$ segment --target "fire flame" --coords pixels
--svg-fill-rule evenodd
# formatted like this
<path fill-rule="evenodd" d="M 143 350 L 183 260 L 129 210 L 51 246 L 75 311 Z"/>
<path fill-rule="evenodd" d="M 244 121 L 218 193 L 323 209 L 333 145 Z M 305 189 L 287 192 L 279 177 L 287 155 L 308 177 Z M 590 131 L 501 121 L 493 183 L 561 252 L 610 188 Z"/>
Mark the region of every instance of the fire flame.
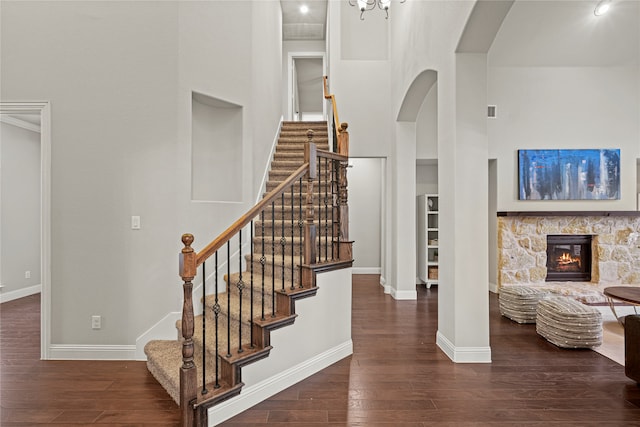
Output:
<path fill-rule="evenodd" d="M 557 264 L 559 265 L 578 264 L 578 266 L 581 266 L 581 259 L 578 257 L 572 257 L 569 253 L 565 252 L 562 255 L 557 258 Z"/>

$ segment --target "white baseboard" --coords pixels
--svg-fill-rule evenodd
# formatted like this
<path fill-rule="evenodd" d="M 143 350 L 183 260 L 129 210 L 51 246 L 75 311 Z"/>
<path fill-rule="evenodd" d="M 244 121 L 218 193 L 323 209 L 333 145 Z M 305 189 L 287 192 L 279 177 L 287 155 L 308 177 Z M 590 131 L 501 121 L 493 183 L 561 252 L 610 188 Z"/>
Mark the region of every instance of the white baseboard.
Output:
<path fill-rule="evenodd" d="M 390 285 L 387 285 L 386 280 L 382 275 L 380 278 L 380 286 L 382 286 L 385 294 L 389 294 L 391 293 L 391 289 Z"/>
<path fill-rule="evenodd" d="M 181 319 L 181 312 L 171 312 L 141 335 L 136 340 L 136 350 L 135 359 L 138 360 L 146 361 L 146 356 L 144 352 L 144 347 L 150 340 L 174 340 L 178 338 L 178 332 L 176 326 L 176 322 Z"/>
<path fill-rule="evenodd" d="M 493 283 L 489 283 L 489 291 L 497 294 L 498 292 L 497 284 Z"/>
<path fill-rule="evenodd" d="M 457 347 L 442 334 L 438 331 L 436 335 L 436 343 L 441 350 L 455 363 L 491 363 L 491 351 L 490 347 Z"/>
<path fill-rule="evenodd" d="M 417 300 L 417 291 L 415 290 L 403 290 L 399 291 L 391 288 L 390 293 L 393 298 L 397 300 Z"/>
<path fill-rule="evenodd" d="M 52 344 L 49 349 L 49 360 L 135 360 L 136 350 L 136 345 L 80 345 Z"/>
<path fill-rule="evenodd" d="M 353 267 L 352 270 L 352 274 L 381 274 L 381 268 L 379 267 Z"/>
<path fill-rule="evenodd" d="M 289 369 L 252 386 L 243 389 L 241 394 L 209 409 L 208 418 L 210 427 L 225 421 L 304 379 L 353 353 L 353 342 L 349 340 Z"/>
<path fill-rule="evenodd" d="M 40 293 L 42 288 L 41 284 L 6 292 L 0 293 L 0 303 L 8 302 L 14 300 L 35 294 Z"/>

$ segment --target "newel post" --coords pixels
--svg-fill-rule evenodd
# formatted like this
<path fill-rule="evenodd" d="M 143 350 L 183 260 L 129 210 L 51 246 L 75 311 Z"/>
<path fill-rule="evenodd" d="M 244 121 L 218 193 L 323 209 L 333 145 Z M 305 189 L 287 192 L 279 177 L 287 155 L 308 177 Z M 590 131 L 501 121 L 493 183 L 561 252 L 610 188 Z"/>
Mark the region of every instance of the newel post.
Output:
<path fill-rule="evenodd" d="M 339 217 L 339 247 L 338 252 L 340 260 L 352 260 L 352 241 L 349 240 L 349 217 L 348 194 L 348 184 L 347 175 L 348 161 L 341 161 L 338 180 L 338 205 Z M 340 129 L 340 138 L 338 142 L 338 153 L 345 156 L 349 157 L 349 134 L 347 130 L 348 125 L 346 122 L 341 124 Z"/>
<path fill-rule="evenodd" d="M 195 239 L 192 234 L 183 234 L 182 239 L 184 247 L 179 255 L 179 274 L 184 282 L 183 287 L 182 330 L 183 341 L 182 352 L 183 364 L 180 370 L 180 406 L 182 414 L 182 427 L 190 427 L 194 425 L 194 412 L 193 405 L 197 397 L 197 372 L 194 360 L 194 344 L 193 340 L 194 328 L 194 315 L 192 297 L 193 280 L 196 274 L 197 263 L 196 254 L 191 245 Z"/>

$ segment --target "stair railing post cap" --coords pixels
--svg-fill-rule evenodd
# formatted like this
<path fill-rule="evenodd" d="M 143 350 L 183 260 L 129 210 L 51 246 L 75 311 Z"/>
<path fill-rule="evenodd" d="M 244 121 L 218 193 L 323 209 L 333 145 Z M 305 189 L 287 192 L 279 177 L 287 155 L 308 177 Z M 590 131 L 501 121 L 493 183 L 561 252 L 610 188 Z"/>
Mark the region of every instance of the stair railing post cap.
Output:
<path fill-rule="evenodd" d="M 181 238 L 182 242 L 185 246 L 182 250 L 183 253 L 193 252 L 193 248 L 191 248 L 191 244 L 192 244 L 194 240 L 194 236 L 193 235 L 189 233 L 184 233 Z"/>

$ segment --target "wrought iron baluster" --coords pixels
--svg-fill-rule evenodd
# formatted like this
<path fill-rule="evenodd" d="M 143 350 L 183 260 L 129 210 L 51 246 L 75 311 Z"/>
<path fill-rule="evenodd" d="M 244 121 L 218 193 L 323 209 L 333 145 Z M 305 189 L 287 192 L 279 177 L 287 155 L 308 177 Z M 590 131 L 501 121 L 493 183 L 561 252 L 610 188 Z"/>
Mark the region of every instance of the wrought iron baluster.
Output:
<path fill-rule="evenodd" d="M 260 260 L 262 273 L 261 282 L 261 320 L 265 320 L 265 266 L 266 262 L 265 251 L 265 237 L 264 214 L 264 209 L 261 212 L 261 234 L 262 238 L 261 247 L 261 256 Z"/>
<path fill-rule="evenodd" d="M 304 252 L 303 247 L 303 230 L 304 224 L 302 204 L 302 199 L 303 179 L 301 176 L 299 179 L 299 218 L 298 222 L 299 236 L 299 247 L 300 251 L 299 258 L 300 262 L 299 273 L 299 287 L 302 288 L 303 286 L 302 279 L 302 275 L 303 255 Z"/>
<path fill-rule="evenodd" d="M 219 363 L 218 359 L 219 355 L 219 329 L 218 331 L 219 323 L 219 318 L 220 308 L 218 296 L 218 250 L 215 253 L 215 268 L 214 272 L 215 280 L 215 287 L 214 291 L 215 293 L 213 310 L 214 314 L 215 326 L 215 383 L 214 388 L 220 388 L 219 379 L 218 381 L 219 373 Z"/>
<path fill-rule="evenodd" d="M 275 202 L 272 200 L 271 205 L 272 239 L 271 238 L 272 254 L 272 282 L 271 291 L 272 307 L 272 311 L 271 316 L 275 318 Z"/>
<path fill-rule="evenodd" d="M 334 252 L 335 246 L 335 237 L 336 233 L 335 222 L 335 217 L 334 217 L 336 206 L 336 175 L 335 173 L 336 161 L 332 159 L 331 168 L 331 219 L 332 229 L 331 260 L 335 262 L 335 256 Z"/>
<path fill-rule="evenodd" d="M 325 193 L 324 197 L 325 217 L 325 221 L 324 225 L 325 231 L 325 263 L 328 259 L 328 237 L 329 233 L 328 210 L 328 184 L 329 180 L 328 171 L 328 163 L 329 159 L 325 157 L 324 162 L 325 169 L 324 180 L 325 185 L 324 186 Z"/>
<path fill-rule="evenodd" d="M 285 254 L 286 248 L 285 225 L 285 212 L 284 205 L 285 207 L 284 190 L 281 195 L 281 237 L 280 241 L 281 247 L 281 269 L 282 271 L 281 286 L 283 292 L 285 289 Z"/>
<path fill-rule="evenodd" d="M 295 247 L 295 241 L 294 237 L 295 233 L 294 218 L 294 187 L 292 183 L 291 188 L 291 201 L 290 205 L 291 209 L 291 285 L 290 289 L 292 290 L 295 289 L 294 283 L 295 279 L 295 269 L 294 265 L 295 255 L 294 251 Z"/>
<path fill-rule="evenodd" d="M 238 338 L 238 353 L 243 353 L 242 342 L 242 320 L 243 322 L 242 313 L 242 300 L 244 285 L 242 274 L 242 228 L 239 231 L 239 255 L 238 259 L 239 269 L 239 279 L 237 285 L 239 300 L 239 315 Z"/>
<path fill-rule="evenodd" d="M 321 257 L 322 227 L 322 209 L 321 205 L 322 201 L 321 193 L 322 189 L 321 176 L 321 161 L 318 155 L 316 168 L 317 172 L 317 178 L 318 186 L 317 184 L 318 192 L 318 214 L 317 241 L 317 245 L 318 249 L 316 258 L 317 262 L 321 262 Z"/>
<path fill-rule="evenodd" d="M 250 344 L 251 348 L 254 348 L 254 333 L 253 329 L 254 317 L 254 220 L 251 220 L 250 225 L 250 249 L 251 247 L 250 254 L 250 310 Z"/>
<path fill-rule="evenodd" d="M 206 264 L 206 260 L 202 265 L 202 297 L 203 301 L 202 318 L 202 346 L 203 350 L 202 353 L 202 382 L 203 386 L 201 392 L 202 395 L 205 395 L 208 391 L 206 387 L 206 270 L 205 266 Z"/>
<path fill-rule="evenodd" d="M 227 353 L 226 357 L 231 357 L 231 334 L 230 327 L 231 329 L 230 312 L 231 314 L 230 305 L 230 291 L 231 287 L 230 283 L 231 279 L 230 270 L 230 241 L 227 241 L 227 277 L 226 282 L 227 304 Z"/>

